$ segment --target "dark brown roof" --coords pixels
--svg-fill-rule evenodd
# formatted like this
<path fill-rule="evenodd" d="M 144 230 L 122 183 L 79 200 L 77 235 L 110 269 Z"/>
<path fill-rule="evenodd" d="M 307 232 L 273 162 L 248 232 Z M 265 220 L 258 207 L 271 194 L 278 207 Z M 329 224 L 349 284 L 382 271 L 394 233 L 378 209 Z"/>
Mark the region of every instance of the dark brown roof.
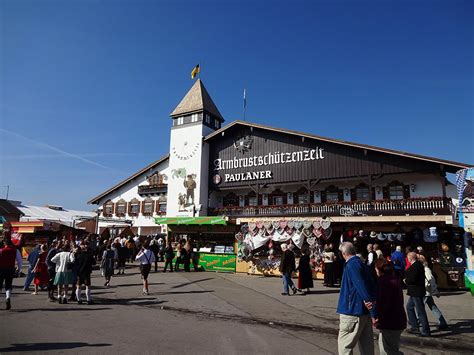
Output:
<path fill-rule="evenodd" d="M 441 159 L 415 154 L 389 149 L 382 148 L 363 144 L 355 143 L 347 141 L 329 138 L 292 130 L 282 129 L 260 124 L 257 124 L 245 121 L 236 120 L 205 137 L 205 140 L 209 140 L 219 135 L 224 131 L 236 125 L 251 127 L 288 134 L 314 139 L 331 143 L 339 144 L 378 152 L 400 156 L 408 158 L 416 159 L 439 164 L 443 164 L 450 172 L 454 172 L 457 170 L 470 167 L 474 165 Z"/>
<path fill-rule="evenodd" d="M 11 214 L 20 216 L 23 215 L 23 211 L 22 213 L 20 210 L 7 200 L 4 199 L 0 199 L 0 215 L 4 215 Z"/>
<path fill-rule="evenodd" d="M 121 187 L 132 180 L 141 175 L 149 170 L 153 169 L 161 163 L 165 161 L 169 158 L 169 154 L 167 154 L 156 161 L 152 163 L 147 166 L 126 179 L 120 182 L 111 188 L 97 196 L 88 201 L 88 204 L 98 204 L 100 199 L 108 194 Z"/>
<path fill-rule="evenodd" d="M 188 114 L 205 111 L 215 116 L 223 121 L 224 119 L 220 113 L 200 79 L 198 79 L 170 115 L 172 117 L 180 116 L 186 114 Z"/>

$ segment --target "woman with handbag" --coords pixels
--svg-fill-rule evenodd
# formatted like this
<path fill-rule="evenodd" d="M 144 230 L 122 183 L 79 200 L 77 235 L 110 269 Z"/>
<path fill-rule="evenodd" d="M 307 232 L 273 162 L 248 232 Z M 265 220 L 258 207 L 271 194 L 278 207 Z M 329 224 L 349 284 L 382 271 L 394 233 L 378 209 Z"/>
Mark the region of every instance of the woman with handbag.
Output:
<path fill-rule="evenodd" d="M 142 277 L 143 283 L 143 294 L 148 295 L 149 293 L 148 276 L 150 272 L 152 263 L 156 262 L 155 261 L 155 257 L 154 253 L 150 249 L 150 243 L 148 240 L 144 242 L 143 246 L 137 255 L 136 260 L 140 262 L 140 269 Z"/>
<path fill-rule="evenodd" d="M 54 283 L 58 288 L 58 296 L 60 304 L 67 304 L 68 285 L 73 283 L 73 279 L 72 268 L 74 261 L 74 254 L 70 250 L 70 244 L 66 242 L 62 247 L 62 251 L 56 254 L 50 261 L 56 264 L 56 274 L 55 278 Z"/>
<path fill-rule="evenodd" d="M 116 258 L 116 254 L 114 250 L 112 250 L 112 245 L 110 241 L 108 241 L 106 245 L 106 249 L 103 253 L 102 258 L 101 268 L 106 281 L 104 284 L 107 288 L 110 284 L 111 277 L 113 276 L 114 272 L 114 266 Z"/>
<path fill-rule="evenodd" d="M 34 277 L 34 290 L 33 295 L 38 295 L 38 286 L 47 286 L 49 281 L 48 267 L 46 263 L 47 251 L 47 247 L 44 243 L 40 248 L 40 252 L 35 265 L 33 269 Z"/>

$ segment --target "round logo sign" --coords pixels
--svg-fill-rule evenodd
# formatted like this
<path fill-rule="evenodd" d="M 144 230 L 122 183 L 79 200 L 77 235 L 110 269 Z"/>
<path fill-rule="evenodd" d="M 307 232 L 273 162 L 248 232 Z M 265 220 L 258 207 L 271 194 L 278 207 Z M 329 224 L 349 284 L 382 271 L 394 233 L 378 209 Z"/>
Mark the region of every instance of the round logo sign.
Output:
<path fill-rule="evenodd" d="M 217 175 L 214 175 L 213 179 L 213 183 L 217 185 L 221 183 L 221 179 L 220 175 L 216 174 Z"/>

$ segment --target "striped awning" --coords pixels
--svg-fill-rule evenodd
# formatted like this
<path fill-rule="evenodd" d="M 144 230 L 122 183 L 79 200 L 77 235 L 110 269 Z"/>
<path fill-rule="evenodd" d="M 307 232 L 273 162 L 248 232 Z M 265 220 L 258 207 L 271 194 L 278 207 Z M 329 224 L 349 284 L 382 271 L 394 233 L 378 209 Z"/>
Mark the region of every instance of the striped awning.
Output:
<path fill-rule="evenodd" d="M 204 216 L 202 217 L 155 217 L 155 224 L 176 225 L 227 225 L 228 217 L 216 216 Z"/>

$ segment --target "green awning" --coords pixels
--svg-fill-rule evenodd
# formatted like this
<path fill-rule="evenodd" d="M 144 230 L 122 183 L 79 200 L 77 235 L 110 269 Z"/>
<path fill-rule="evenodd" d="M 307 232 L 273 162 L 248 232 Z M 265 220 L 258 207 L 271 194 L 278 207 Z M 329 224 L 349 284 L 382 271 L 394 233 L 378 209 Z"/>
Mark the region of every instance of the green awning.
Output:
<path fill-rule="evenodd" d="M 155 217 L 155 224 L 178 225 L 226 225 L 228 218 L 220 216 L 206 216 L 202 217 Z"/>

